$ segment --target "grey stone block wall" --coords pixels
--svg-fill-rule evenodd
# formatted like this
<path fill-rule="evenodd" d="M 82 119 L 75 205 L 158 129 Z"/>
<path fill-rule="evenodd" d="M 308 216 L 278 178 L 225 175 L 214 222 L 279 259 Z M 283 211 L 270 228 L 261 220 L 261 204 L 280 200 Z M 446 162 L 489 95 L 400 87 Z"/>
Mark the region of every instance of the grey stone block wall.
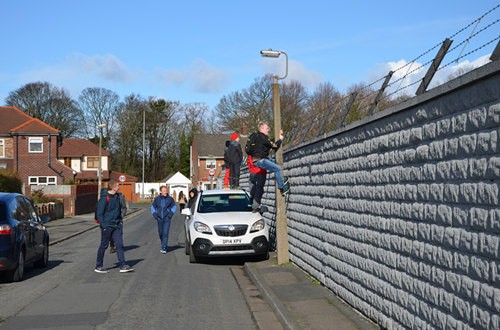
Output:
<path fill-rule="evenodd" d="M 291 186 L 286 209 L 291 260 L 361 312 L 385 328 L 392 329 L 500 329 L 500 64 L 496 61 L 395 107 L 316 140 L 285 150 L 284 159 L 285 175 L 290 177 Z M 263 203 L 274 208 L 274 180 L 269 176 Z M 274 236 L 274 213 L 266 214 Z M 243 172 L 242 185 L 248 183 L 248 174 Z"/>

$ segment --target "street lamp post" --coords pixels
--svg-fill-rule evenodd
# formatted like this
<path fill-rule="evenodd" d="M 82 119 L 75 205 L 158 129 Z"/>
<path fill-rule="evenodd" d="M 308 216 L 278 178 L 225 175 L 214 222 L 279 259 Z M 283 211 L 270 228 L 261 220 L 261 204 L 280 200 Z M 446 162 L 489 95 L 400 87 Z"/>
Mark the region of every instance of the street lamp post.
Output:
<path fill-rule="evenodd" d="M 99 145 L 99 159 L 98 178 L 98 189 L 97 196 L 98 200 L 100 198 L 100 194 L 102 183 L 102 148 L 103 132 L 103 128 L 106 127 L 106 124 L 99 124 L 98 127 L 100 132 Z"/>
<path fill-rule="evenodd" d="M 281 194 L 276 184 L 275 190 L 276 202 L 276 225 L 277 247 L 277 260 L 278 264 L 288 263 L 289 259 L 287 226 L 285 210 L 285 198 Z M 280 98 L 280 90 L 278 81 L 286 78 L 288 74 L 288 55 L 283 51 L 277 51 L 271 49 L 267 50 L 260 50 L 261 57 L 278 58 L 281 54 L 285 55 L 286 65 L 285 75 L 283 77 L 273 76 L 273 102 L 274 130 L 275 139 L 280 135 L 281 127 Z M 283 168 L 283 148 L 279 148 L 275 155 L 276 159 L 276 164 Z"/>
<path fill-rule="evenodd" d="M 142 145 L 142 180 L 141 197 L 141 201 L 145 200 L 144 199 L 144 189 L 145 181 L 144 183 L 145 177 L 145 108 L 143 107 L 143 132 L 142 140 L 143 138 Z"/>

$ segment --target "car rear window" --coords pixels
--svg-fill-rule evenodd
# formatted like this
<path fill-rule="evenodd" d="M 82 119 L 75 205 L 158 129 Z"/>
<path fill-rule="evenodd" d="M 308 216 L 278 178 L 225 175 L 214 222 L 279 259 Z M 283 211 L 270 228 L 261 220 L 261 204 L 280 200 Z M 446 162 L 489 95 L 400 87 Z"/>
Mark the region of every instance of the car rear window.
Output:
<path fill-rule="evenodd" d="M 251 205 L 249 197 L 245 194 L 219 194 L 215 195 L 210 195 L 202 196 L 198 205 L 198 212 L 201 213 L 226 212 L 240 212 L 251 211 Z"/>

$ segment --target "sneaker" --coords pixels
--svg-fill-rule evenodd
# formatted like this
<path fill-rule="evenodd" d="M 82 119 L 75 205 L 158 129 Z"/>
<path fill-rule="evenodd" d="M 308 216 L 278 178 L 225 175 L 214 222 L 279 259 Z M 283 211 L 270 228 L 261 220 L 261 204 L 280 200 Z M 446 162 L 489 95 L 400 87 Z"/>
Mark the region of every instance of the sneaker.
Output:
<path fill-rule="evenodd" d="M 280 188 L 281 195 L 284 196 L 290 191 L 290 187 L 287 185 L 285 185 L 281 190 Z"/>
<path fill-rule="evenodd" d="M 166 250 L 162 249 L 159 251 L 163 254 L 166 254 L 168 252 Z"/>
<path fill-rule="evenodd" d="M 116 246 L 115 248 L 114 246 L 110 248 L 110 254 L 116 253 Z"/>
<path fill-rule="evenodd" d="M 288 177 L 284 177 L 283 179 L 283 183 L 284 187 L 286 185 L 288 185 L 289 179 Z"/>
<path fill-rule="evenodd" d="M 101 267 L 97 267 L 93 270 L 98 273 L 108 273 L 108 270 L 104 269 L 106 268 Z"/>
<path fill-rule="evenodd" d="M 132 268 L 128 265 L 125 265 L 120 268 L 120 273 L 123 273 L 130 272 L 134 271 L 134 268 Z"/>

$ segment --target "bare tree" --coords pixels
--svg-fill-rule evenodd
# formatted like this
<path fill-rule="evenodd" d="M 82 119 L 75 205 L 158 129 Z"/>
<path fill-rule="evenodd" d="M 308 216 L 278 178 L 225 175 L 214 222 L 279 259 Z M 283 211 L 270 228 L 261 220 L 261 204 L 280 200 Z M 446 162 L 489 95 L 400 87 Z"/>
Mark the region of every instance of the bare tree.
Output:
<path fill-rule="evenodd" d="M 6 105 L 14 106 L 32 116 L 61 131 L 63 136 L 73 136 L 79 133 L 81 113 L 75 101 L 70 97 L 68 92 L 53 86 L 47 82 L 36 82 L 34 83 L 29 83 L 14 91 L 10 92 L 6 100 Z"/>
<path fill-rule="evenodd" d="M 84 120 L 83 126 L 85 130 L 86 137 L 90 139 L 99 136 L 99 130 L 98 126 L 101 124 L 105 124 L 104 133 L 107 142 L 110 132 L 114 129 L 115 121 L 113 120 L 116 116 L 120 103 L 120 98 L 114 91 L 102 88 L 95 87 L 91 88 L 87 88 L 82 91 L 78 99 L 83 114 Z M 103 144 L 107 147 L 107 143 Z"/>
<path fill-rule="evenodd" d="M 309 98 L 309 96 L 304 86 L 298 81 L 292 80 L 291 82 L 282 84 L 280 91 L 280 109 L 282 121 L 281 126 L 285 134 L 289 134 L 292 130 L 301 125 L 304 119 L 305 112 Z"/>
<path fill-rule="evenodd" d="M 272 107 L 271 103 L 272 91 L 272 75 L 267 75 L 262 78 L 256 79 L 250 87 L 240 92 L 234 92 L 229 95 L 223 97 L 215 109 L 215 113 L 223 131 L 232 131 L 241 132 L 244 130 L 253 130 L 257 128 L 258 122 L 264 120 L 269 122 L 272 117 Z"/>

